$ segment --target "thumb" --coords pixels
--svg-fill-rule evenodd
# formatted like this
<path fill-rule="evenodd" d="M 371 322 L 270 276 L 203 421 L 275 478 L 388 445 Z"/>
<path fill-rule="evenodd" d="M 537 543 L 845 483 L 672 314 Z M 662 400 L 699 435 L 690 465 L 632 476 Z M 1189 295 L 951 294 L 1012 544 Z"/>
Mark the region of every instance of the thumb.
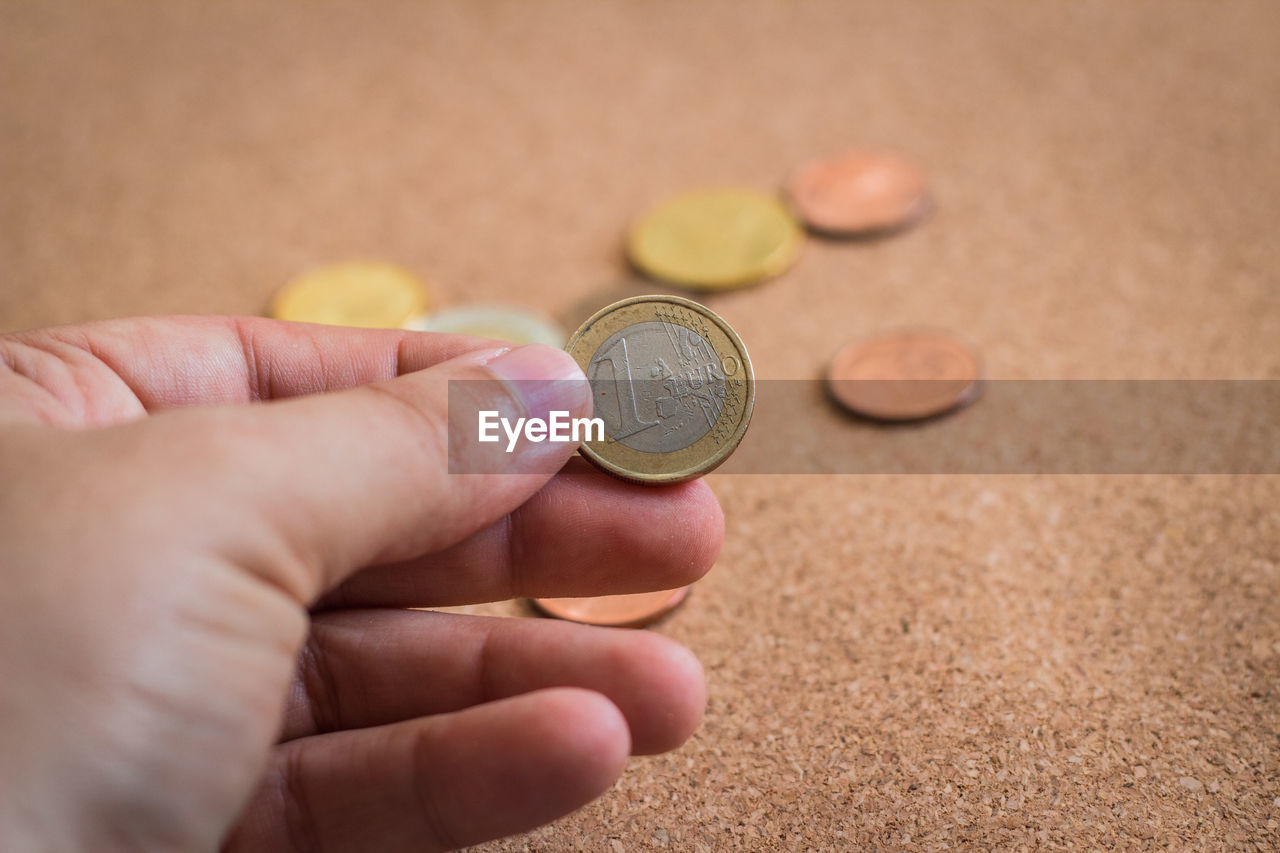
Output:
<path fill-rule="evenodd" d="M 457 413 L 490 409 L 514 421 L 518 417 L 546 419 L 550 411 L 568 411 L 570 417 L 590 416 L 591 393 L 580 368 L 569 354 L 540 344 L 517 348 L 474 351 L 418 372 L 340 392 L 249 406 L 176 410 L 113 431 L 137 430 L 145 445 L 133 459 L 150 457 L 154 464 L 192 472 L 189 481 L 198 485 L 200 527 L 217 540 L 211 543 L 308 604 L 357 569 L 370 565 L 407 559 L 454 544 L 512 511 L 536 492 L 572 455 L 577 445 L 566 441 L 517 442 L 508 454 L 504 435 L 501 468 L 489 474 L 450 474 L 450 462 L 496 445 L 480 448 L 474 415 L 468 422 Z"/>

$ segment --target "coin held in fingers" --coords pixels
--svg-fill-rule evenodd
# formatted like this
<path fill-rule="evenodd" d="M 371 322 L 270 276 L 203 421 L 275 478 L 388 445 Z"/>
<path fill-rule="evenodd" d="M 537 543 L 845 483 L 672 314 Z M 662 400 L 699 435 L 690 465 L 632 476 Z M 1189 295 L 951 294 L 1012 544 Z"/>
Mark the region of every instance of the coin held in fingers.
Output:
<path fill-rule="evenodd" d="M 577 598 L 540 598 L 532 600 L 535 607 L 546 615 L 570 621 L 599 626 L 634 628 L 644 627 L 660 620 L 681 604 L 688 595 L 690 587 L 686 586 L 671 590 L 643 593 Z"/>
<path fill-rule="evenodd" d="M 693 301 L 673 296 L 643 296 L 622 300 L 597 312 L 574 333 L 566 349 L 575 358 L 591 384 L 595 416 L 604 422 L 604 439 L 586 441 L 580 450 L 589 461 L 611 474 L 634 482 L 654 484 L 678 483 L 704 475 L 722 463 L 739 444 L 749 425 L 755 401 L 755 384 L 751 362 L 742 341 L 726 321 L 707 308 Z"/>
<path fill-rule="evenodd" d="M 975 351 L 952 334 L 933 330 L 904 330 L 849 344 L 835 355 L 828 372 L 828 387 L 835 400 L 850 411 L 869 418 L 886 421 L 910 421 L 933 417 L 963 407 L 977 398 L 981 385 L 981 363 Z"/>

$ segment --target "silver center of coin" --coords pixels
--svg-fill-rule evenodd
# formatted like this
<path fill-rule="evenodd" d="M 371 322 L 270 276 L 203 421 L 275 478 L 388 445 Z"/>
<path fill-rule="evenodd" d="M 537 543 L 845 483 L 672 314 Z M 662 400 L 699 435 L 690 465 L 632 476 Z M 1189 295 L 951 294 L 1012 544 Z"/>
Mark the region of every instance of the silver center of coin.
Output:
<path fill-rule="evenodd" d="M 646 321 L 627 326 L 606 339 L 593 355 L 586 372 L 594 394 L 594 415 L 604 420 L 606 436 L 640 452 L 663 453 L 678 451 L 695 443 L 711 430 L 723 410 L 726 392 L 724 368 L 710 344 L 699 334 L 684 326 L 662 321 Z"/>

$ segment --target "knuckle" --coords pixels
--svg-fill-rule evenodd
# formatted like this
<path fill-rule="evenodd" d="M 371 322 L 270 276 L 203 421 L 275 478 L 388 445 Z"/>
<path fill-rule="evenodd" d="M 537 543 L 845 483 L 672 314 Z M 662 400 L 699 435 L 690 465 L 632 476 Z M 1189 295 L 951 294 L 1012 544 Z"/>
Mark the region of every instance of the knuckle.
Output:
<path fill-rule="evenodd" d="M 302 853 L 323 853 L 324 849 L 317 821 L 317 813 L 307 783 L 307 770 L 301 751 L 294 751 L 288 755 L 278 767 L 278 783 L 281 800 L 282 829 L 290 849 Z"/>
<path fill-rule="evenodd" d="M 394 390 L 388 383 L 363 386 L 360 390 L 371 397 L 382 410 L 384 419 L 403 432 L 407 444 L 413 447 L 416 453 L 433 467 L 439 467 L 448 454 L 450 431 L 446 413 L 435 406 L 421 404 Z"/>
<path fill-rule="evenodd" d="M 435 764 L 439 745 L 436 734 L 430 726 L 419 728 L 414 734 L 412 747 L 409 753 L 412 757 L 413 765 L 411 772 L 414 796 L 417 800 L 428 846 L 434 845 L 437 849 L 452 850 L 465 846 L 457 837 L 447 806 L 447 796 L 442 783 L 443 777 L 427 770 Z"/>
<path fill-rule="evenodd" d="M 298 656 L 297 679 L 305 706 L 313 728 L 318 733 L 326 733 L 343 729 L 343 714 L 336 681 L 325 652 L 313 632 L 303 644 Z"/>

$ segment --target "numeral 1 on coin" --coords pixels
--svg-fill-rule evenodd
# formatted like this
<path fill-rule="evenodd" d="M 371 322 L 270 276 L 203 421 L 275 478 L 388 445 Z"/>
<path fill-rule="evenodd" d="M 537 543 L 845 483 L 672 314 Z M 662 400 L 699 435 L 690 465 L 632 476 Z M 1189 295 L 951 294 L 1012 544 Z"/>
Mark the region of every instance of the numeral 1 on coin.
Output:
<path fill-rule="evenodd" d="M 657 424 L 658 420 L 646 421 L 641 419 L 638 412 L 625 335 L 606 350 L 599 352 L 590 364 L 591 374 L 588 378 L 594 390 L 598 387 L 600 367 L 601 362 L 608 361 L 611 367 L 613 388 L 619 411 L 620 427 L 619 431 L 609 437 L 618 440 L 625 438 Z M 625 378 L 625 384 L 619 380 L 619 362 L 622 374 Z M 620 351 L 619 361 L 615 360 L 612 353 Z"/>

